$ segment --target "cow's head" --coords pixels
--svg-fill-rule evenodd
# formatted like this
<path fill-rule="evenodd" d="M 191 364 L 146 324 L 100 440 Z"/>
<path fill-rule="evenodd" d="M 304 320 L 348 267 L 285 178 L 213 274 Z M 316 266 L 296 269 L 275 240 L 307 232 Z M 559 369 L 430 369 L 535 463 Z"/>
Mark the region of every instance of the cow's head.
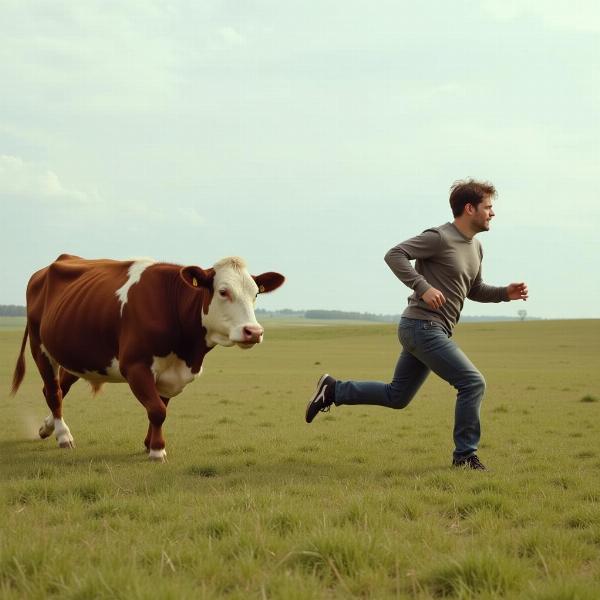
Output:
<path fill-rule="evenodd" d="M 258 294 L 270 292 L 281 286 L 286 279 L 280 274 L 275 272 L 268 272 L 255 276 L 249 275 L 244 260 L 238 257 L 229 257 L 219 261 L 210 269 L 205 270 L 194 266 L 183 267 L 179 273 L 187 285 L 205 294 L 202 313 L 202 324 L 206 331 L 206 341 L 209 346 L 219 345 L 230 346 L 236 344 L 242 348 L 250 348 L 262 341 L 264 329 L 257 321 L 253 310 Z"/>

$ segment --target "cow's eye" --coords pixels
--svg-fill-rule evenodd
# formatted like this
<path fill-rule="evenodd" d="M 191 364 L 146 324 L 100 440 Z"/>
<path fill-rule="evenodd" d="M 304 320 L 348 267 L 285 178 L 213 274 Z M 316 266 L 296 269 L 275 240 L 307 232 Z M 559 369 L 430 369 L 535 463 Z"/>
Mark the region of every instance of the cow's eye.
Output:
<path fill-rule="evenodd" d="M 226 289 L 222 289 L 220 290 L 219 291 L 219 295 L 223 298 L 228 298 L 228 291 Z"/>

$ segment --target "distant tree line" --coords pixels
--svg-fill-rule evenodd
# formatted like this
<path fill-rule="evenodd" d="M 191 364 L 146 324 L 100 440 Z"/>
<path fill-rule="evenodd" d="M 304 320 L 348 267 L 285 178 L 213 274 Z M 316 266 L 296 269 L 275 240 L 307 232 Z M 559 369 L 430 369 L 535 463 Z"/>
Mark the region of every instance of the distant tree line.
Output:
<path fill-rule="evenodd" d="M 258 314 L 263 314 L 282 316 L 304 316 L 305 310 L 295 310 L 286 308 L 272 311 L 260 308 L 256 308 L 255 313 Z"/>
<path fill-rule="evenodd" d="M 365 312 L 363 313 L 338 310 L 303 310 L 283 309 L 274 311 L 257 308 L 255 312 L 258 317 L 283 318 L 300 318 L 330 320 L 355 320 L 381 322 L 390 322 L 399 321 L 400 315 L 384 315 Z"/>
<path fill-rule="evenodd" d="M 259 308 L 255 308 L 255 314 L 265 316 L 277 318 L 278 317 L 304 317 L 306 311 L 302 310 L 284 309 L 274 310 L 270 310 Z"/>
<path fill-rule="evenodd" d="M 0 316 L 26 316 L 26 310 L 25 306 L 15 305 L 0 305 Z"/>
<path fill-rule="evenodd" d="M 305 312 L 305 318 L 310 319 L 344 320 L 355 320 L 381 322 L 391 322 L 398 321 L 400 317 L 399 315 L 386 315 L 363 312 L 357 312 L 334 310 L 309 310 Z"/>
<path fill-rule="evenodd" d="M 398 323 L 401 317 L 401 314 L 377 314 L 366 312 L 357 312 L 337 310 L 295 310 L 291 309 L 269 310 L 257 308 L 255 312 L 258 317 L 282 318 L 288 318 L 293 317 L 320 320 L 356 320 L 389 323 Z M 519 318 L 523 319 L 519 313 L 519 317 L 509 316 L 461 316 L 460 322 L 505 321 L 514 321 Z M 539 318 L 527 316 L 527 320 L 539 320 Z"/>

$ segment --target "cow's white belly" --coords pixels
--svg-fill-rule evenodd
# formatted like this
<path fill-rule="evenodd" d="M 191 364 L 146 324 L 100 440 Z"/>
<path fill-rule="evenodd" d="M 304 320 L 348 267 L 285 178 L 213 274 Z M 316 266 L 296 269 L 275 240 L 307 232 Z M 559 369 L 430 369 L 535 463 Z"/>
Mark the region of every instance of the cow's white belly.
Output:
<path fill-rule="evenodd" d="M 111 363 L 105 370 L 106 374 L 95 371 L 89 371 L 79 372 L 63 367 L 67 371 L 85 380 L 95 383 L 120 383 L 126 381 L 121 372 L 119 366 L 119 361 L 114 357 Z"/>
<path fill-rule="evenodd" d="M 196 376 L 187 364 L 173 353 L 163 357 L 153 357 L 152 372 L 154 373 L 157 389 L 160 395 L 169 398 L 179 394 L 187 384 L 191 382 Z"/>
<path fill-rule="evenodd" d="M 187 384 L 191 382 L 196 376 L 184 361 L 179 358 L 176 354 L 172 353 L 164 357 L 153 357 L 153 361 L 151 369 L 155 379 L 157 390 L 161 396 L 170 398 L 179 394 Z M 92 383 L 117 383 L 126 381 L 125 377 L 121 373 L 118 360 L 114 358 L 111 363 L 105 370 L 105 374 L 95 371 L 88 371 L 80 372 L 69 369 L 64 369 L 75 375 Z"/>

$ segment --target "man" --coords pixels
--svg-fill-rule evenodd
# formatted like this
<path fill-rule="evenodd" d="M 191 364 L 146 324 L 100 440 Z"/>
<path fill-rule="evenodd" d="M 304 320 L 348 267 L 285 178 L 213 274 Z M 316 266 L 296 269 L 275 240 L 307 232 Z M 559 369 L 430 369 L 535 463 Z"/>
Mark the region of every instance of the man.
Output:
<path fill-rule="evenodd" d="M 492 184 L 470 180 L 454 182 L 449 198 L 454 220 L 439 227 L 431 228 L 391 249 L 385 256 L 385 261 L 397 277 L 413 291 L 400 322 L 398 336 L 403 347 L 391 383 L 364 381 L 339 381 L 327 374 L 321 377 L 306 410 L 306 420 L 309 424 L 320 411 L 327 411 L 331 406 L 368 404 L 400 409 L 408 405 L 431 371 L 447 381 L 458 391 L 455 412 L 453 466 L 487 470 L 476 455 L 480 436 L 480 406 L 485 390 L 485 379 L 451 338 L 454 326 L 458 322 L 465 298 L 481 302 L 496 302 L 528 299 L 526 283 L 512 283 L 504 288 L 484 284 L 481 276 L 482 246 L 475 237 L 479 232 L 488 231 L 494 214 L 492 204 L 497 192 Z M 411 260 L 416 260 L 415 267 L 411 266 Z"/>

